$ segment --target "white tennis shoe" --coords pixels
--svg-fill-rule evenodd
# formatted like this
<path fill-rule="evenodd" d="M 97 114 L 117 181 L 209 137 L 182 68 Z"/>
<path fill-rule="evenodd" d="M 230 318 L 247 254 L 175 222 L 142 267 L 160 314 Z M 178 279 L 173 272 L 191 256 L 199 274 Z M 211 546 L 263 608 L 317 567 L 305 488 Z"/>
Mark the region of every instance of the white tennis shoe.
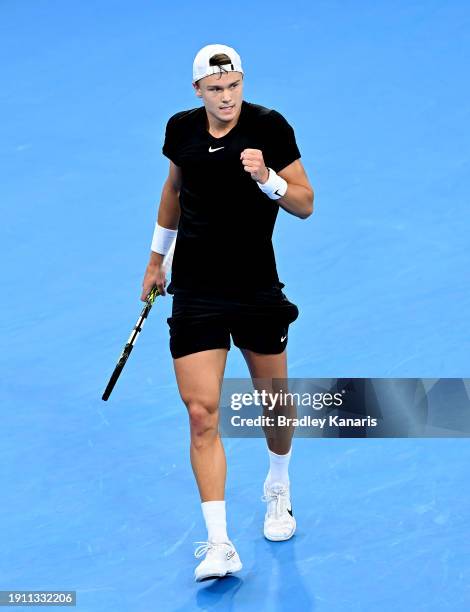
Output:
<path fill-rule="evenodd" d="M 282 541 L 290 539 L 294 535 L 296 528 L 296 521 L 292 512 L 292 507 L 290 499 L 290 489 L 289 484 L 277 483 L 268 483 L 264 482 L 264 494 L 261 499 L 267 503 L 267 510 L 264 521 L 264 535 L 268 540 L 275 541 Z"/>
<path fill-rule="evenodd" d="M 238 571 L 242 569 L 242 564 L 233 544 L 229 542 L 216 543 L 208 541 L 206 542 L 195 542 L 200 545 L 194 553 L 196 558 L 206 555 L 199 565 L 195 568 L 195 579 L 197 582 L 208 579 L 220 578 Z"/>

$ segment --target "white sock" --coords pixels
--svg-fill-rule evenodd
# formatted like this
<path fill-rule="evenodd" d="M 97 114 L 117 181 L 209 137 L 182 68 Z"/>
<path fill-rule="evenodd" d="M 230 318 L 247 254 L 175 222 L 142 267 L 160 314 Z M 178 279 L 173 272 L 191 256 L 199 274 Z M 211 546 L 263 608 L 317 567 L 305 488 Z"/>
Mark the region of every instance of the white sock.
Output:
<path fill-rule="evenodd" d="M 210 501 L 201 503 L 202 510 L 208 533 L 208 540 L 214 542 L 225 542 L 229 541 L 226 526 L 226 515 L 225 500 L 219 501 Z"/>
<path fill-rule="evenodd" d="M 292 446 L 287 454 L 281 455 L 275 453 L 268 448 L 268 450 L 270 465 L 269 471 L 266 479 L 266 483 L 272 483 L 277 482 L 285 484 L 289 484 L 289 478 L 288 469 L 292 451 Z"/>

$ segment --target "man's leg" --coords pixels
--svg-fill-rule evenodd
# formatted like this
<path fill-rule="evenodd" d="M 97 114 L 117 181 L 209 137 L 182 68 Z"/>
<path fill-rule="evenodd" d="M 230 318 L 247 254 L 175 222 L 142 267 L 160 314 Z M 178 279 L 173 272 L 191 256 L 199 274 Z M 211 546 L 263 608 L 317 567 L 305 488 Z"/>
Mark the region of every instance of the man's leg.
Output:
<path fill-rule="evenodd" d="M 175 372 L 180 395 L 188 410 L 191 437 L 190 456 L 202 503 L 202 509 L 208 532 L 208 542 L 196 550 L 196 556 L 201 556 L 207 552 L 207 556 L 196 569 L 195 576 L 197 581 L 223 576 L 241 569 L 241 562 L 227 534 L 224 494 L 225 490 L 226 468 L 225 454 L 218 430 L 220 395 L 227 355 L 227 349 L 213 349 L 198 352 L 174 359 Z"/>
<path fill-rule="evenodd" d="M 191 438 L 190 455 L 192 467 L 197 483 L 202 501 L 223 500 L 224 496 L 226 473 L 226 463 L 224 451 L 218 431 L 219 407 L 221 389 L 227 356 L 227 349 L 214 349 L 195 353 L 173 360 L 178 387 L 181 397 L 187 408 L 189 417 Z"/>
<path fill-rule="evenodd" d="M 263 499 L 268 502 L 268 509 L 265 517 L 264 532 L 266 539 L 277 541 L 289 539 L 295 533 L 296 523 L 292 513 L 292 507 L 290 499 L 290 483 L 288 470 L 291 453 L 291 448 L 294 426 L 276 426 L 264 428 L 267 442 L 270 467 L 264 485 L 264 494 Z M 287 351 L 277 354 L 264 354 L 241 348 L 242 353 L 248 366 L 255 388 L 260 391 L 265 390 L 270 393 L 288 392 L 287 383 Z M 281 415 L 291 418 L 296 417 L 296 410 L 293 404 L 285 405 L 278 402 L 273 411 L 264 406 L 263 415 L 276 418 Z M 272 379 L 282 379 L 277 381 Z"/>
<path fill-rule="evenodd" d="M 278 354 L 261 354 L 241 347 L 241 351 L 247 364 L 255 388 L 260 391 L 265 390 L 270 393 L 287 392 L 287 349 Z M 294 430 L 294 426 L 284 426 L 266 427 L 264 429 L 269 450 L 278 455 L 285 455 L 290 452 Z M 266 416 L 281 415 L 291 418 L 296 414 L 295 407 L 291 404 L 287 406 L 282 405 L 278 402 L 273 410 L 264 409 L 262 413 Z M 286 382 L 282 383 L 272 379 L 280 379 Z"/>

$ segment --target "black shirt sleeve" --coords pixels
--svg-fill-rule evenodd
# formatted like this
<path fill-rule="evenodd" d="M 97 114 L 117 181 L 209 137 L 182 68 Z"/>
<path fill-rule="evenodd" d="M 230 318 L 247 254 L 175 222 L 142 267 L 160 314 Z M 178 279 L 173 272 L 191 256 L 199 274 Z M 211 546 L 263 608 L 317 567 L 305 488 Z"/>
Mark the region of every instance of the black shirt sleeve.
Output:
<path fill-rule="evenodd" d="M 163 154 L 177 165 L 180 165 L 178 153 L 179 131 L 179 120 L 181 113 L 177 113 L 168 120 L 165 131 L 164 143 L 162 149 Z"/>
<path fill-rule="evenodd" d="M 277 173 L 301 156 L 300 152 L 297 145 L 293 128 L 281 114 L 275 110 L 271 110 L 266 117 L 265 133 L 266 145 L 263 155 L 266 166 L 271 168 Z"/>

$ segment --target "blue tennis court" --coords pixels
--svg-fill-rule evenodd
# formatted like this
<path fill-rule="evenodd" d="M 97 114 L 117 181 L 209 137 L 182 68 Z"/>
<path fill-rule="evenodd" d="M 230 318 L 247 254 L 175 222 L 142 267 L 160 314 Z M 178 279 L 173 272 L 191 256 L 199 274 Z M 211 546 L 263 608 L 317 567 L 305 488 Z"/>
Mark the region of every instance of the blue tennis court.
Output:
<path fill-rule="evenodd" d="M 268 2 L 207 5 L 142 1 L 60 2 L 52 0 L 0 2 L 2 302 L 0 496 L 0 590 L 76 590 L 78 610 L 129 612 L 205 610 L 419 611 L 464 612 L 470 608 L 470 497 L 468 483 L 469 444 L 466 437 L 418 439 L 295 439 L 290 472 L 298 532 L 289 542 L 273 543 L 262 538 L 262 485 L 269 461 L 262 439 L 226 439 L 228 525 L 245 567 L 236 577 L 198 584 L 193 581 L 193 542 L 204 539 L 204 525 L 189 459 L 188 418 L 177 389 L 167 341 L 171 296 L 159 299 L 108 403 L 100 396 L 142 305 L 139 298 L 161 190 L 169 164 L 161 152 L 165 123 L 175 112 L 200 105 L 191 88 L 191 66 L 196 51 L 205 44 L 223 42 L 239 50 L 245 69 L 244 99 L 279 110 L 293 126 L 305 168 L 315 190 L 315 212 L 304 222 L 280 210 L 274 236 L 278 271 L 288 297 L 299 306 L 300 316 L 289 331 L 289 375 L 296 378 L 349 377 L 468 377 L 470 346 L 470 213 L 470 86 L 468 81 L 470 8 L 467 2 Z M 242 355 L 232 346 L 225 375 L 229 379 L 249 376 Z"/>

